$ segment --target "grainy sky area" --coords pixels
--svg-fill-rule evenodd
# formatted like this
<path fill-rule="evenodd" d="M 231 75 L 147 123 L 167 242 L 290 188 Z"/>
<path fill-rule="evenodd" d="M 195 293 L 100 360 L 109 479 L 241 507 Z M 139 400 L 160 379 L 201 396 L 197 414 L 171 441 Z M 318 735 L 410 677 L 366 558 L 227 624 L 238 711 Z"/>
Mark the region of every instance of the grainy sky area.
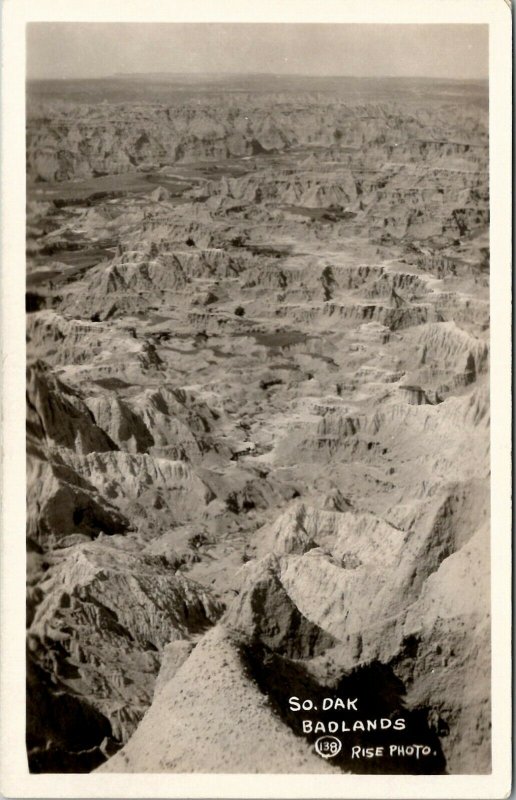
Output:
<path fill-rule="evenodd" d="M 27 27 L 27 74 L 29 78 L 68 78 L 97 77 L 122 73 L 162 72 L 185 73 L 272 73 L 310 75 L 397 76 L 475 79 L 488 77 L 488 26 L 452 24 L 421 25 L 381 24 L 319 24 L 171 23 L 30 23 Z"/>

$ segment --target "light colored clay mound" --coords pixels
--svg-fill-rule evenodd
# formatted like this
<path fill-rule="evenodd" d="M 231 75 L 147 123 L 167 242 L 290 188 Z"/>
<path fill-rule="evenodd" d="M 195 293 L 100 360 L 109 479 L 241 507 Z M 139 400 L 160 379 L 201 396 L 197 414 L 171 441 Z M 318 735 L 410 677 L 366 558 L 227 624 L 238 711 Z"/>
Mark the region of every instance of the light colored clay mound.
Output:
<path fill-rule="evenodd" d="M 102 495 L 108 497 L 121 508 L 136 502 L 153 507 L 166 492 L 172 520 L 178 520 L 190 514 L 197 515 L 215 496 L 185 462 L 166 459 L 153 458 L 144 454 L 131 454 L 117 451 L 109 456 L 99 453 L 93 453 L 86 457 L 75 456 L 70 453 L 63 454 L 63 460 L 92 485 Z"/>
<path fill-rule="evenodd" d="M 288 173 L 270 174 L 269 180 L 257 182 L 254 176 L 224 180 L 203 187 L 203 191 L 211 192 L 209 207 L 219 209 L 229 206 L 227 200 L 264 203 L 273 201 L 279 203 L 305 207 L 313 209 L 331 206 L 348 206 L 356 201 L 357 191 L 353 175 L 348 171 L 340 170 L 337 175 L 322 178 L 320 172 L 295 176 Z"/>
<path fill-rule="evenodd" d="M 373 515 L 353 511 L 333 512 L 308 507 L 297 500 L 276 522 L 255 533 L 256 554 L 275 552 L 245 566 L 240 594 L 226 613 L 226 622 L 256 638 L 278 653 L 304 653 L 304 658 L 311 657 L 319 681 L 331 670 L 362 666 L 376 659 L 390 665 L 405 685 L 407 707 L 422 714 L 440 738 L 447 771 L 486 771 L 489 767 L 489 685 L 483 677 L 489 670 L 489 544 L 488 525 L 489 495 L 487 482 L 476 480 L 469 484 L 433 487 L 425 500 L 391 511 L 397 520 L 396 527 Z"/>
<path fill-rule="evenodd" d="M 485 367 L 489 349 L 487 342 L 483 341 L 476 337 L 469 335 L 451 320 L 450 322 L 427 326 L 425 330 L 417 332 L 416 341 L 421 348 L 421 362 L 424 363 L 428 360 L 437 360 L 444 362 L 445 366 L 450 365 L 459 366 L 462 357 L 473 360 L 475 374 L 480 373 Z"/>
<path fill-rule="evenodd" d="M 129 405 L 114 394 L 103 394 L 85 399 L 93 415 L 102 429 L 108 431 L 111 439 L 115 442 L 120 449 L 132 453 L 138 453 L 147 452 L 154 443 L 154 438 L 141 418 L 133 411 Z"/>
<path fill-rule="evenodd" d="M 314 493 L 309 502 L 298 500 L 291 502 L 285 511 L 274 522 L 263 527 L 256 532 L 250 543 L 254 556 L 258 558 L 270 553 L 279 554 L 302 554 L 318 546 L 334 541 L 341 527 L 346 525 L 348 519 L 354 520 L 356 515 L 351 514 L 352 506 L 338 490 L 332 490 L 325 496 L 318 496 Z"/>
<path fill-rule="evenodd" d="M 106 431 L 119 448 L 131 453 L 148 453 L 158 456 L 165 456 L 171 460 L 184 459 L 191 462 L 200 460 L 204 452 L 217 446 L 210 433 L 210 429 L 214 422 L 216 415 L 208 406 L 193 393 L 162 388 L 158 391 L 146 390 L 140 394 L 123 400 L 113 391 L 109 395 L 104 392 L 89 395 L 85 400 L 99 426 Z"/>
<path fill-rule="evenodd" d="M 99 495 L 94 486 L 69 467 L 57 460 L 50 461 L 43 453 L 30 453 L 27 466 L 27 481 L 29 489 L 27 505 L 27 538 L 38 547 L 51 549 L 63 539 L 69 536 L 78 534 L 88 539 L 95 538 L 101 533 L 109 535 L 120 534 L 131 528 L 131 523 L 116 507 L 110 499 Z"/>
<path fill-rule="evenodd" d="M 266 555 L 262 561 L 248 563 L 242 570 L 244 577 L 240 596 L 230 611 L 230 618 L 238 627 L 245 603 L 259 609 L 252 597 L 257 592 L 256 585 L 269 577 L 270 591 L 277 593 L 274 583 L 278 581 L 288 598 L 304 617 L 317 627 L 341 641 L 360 633 L 363 649 L 362 660 L 388 653 L 392 643 L 389 631 L 392 620 L 400 618 L 444 559 L 461 548 L 485 519 L 487 502 L 485 486 L 476 483 L 476 495 L 472 494 L 472 486 L 451 486 L 430 498 L 418 508 L 412 505 L 412 518 L 400 520 L 403 527 L 395 527 L 373 514 L 339 513 L 308 509 L 298 502 L 273 525 L 256 533 L 259 552 L 275 552 L 276 556 Z M 245 610 L 245 618 L 250 619 L 249 612 Z M 362 603 L 366 595 L 369 603 Z"/>
<path fill-rule="evenodd" d="M 287 592 L 281 576 L 281 561 L 273 555 L 268 555 L 263 560 L 251 562 L 244 571 L 239 596 L 232 604 L 224 620 L 226 624 L 243 632 L 254 640 L 258 640 L 276 652 L 294 658 L 306 658 L 325 652 L 338 643 L 337 639 L 305 615 Z"/>
<path fill-rule="evenodd" d="M 74 379 L 77 374 L 84 375 L 85 379 L 115 376 L 126 381 L 142 381 L 143 377 L 159 365 L 152 342 L 143 335 L 139 340 L 134 337 L 133 325 L 123 324 L 116 328 L 109 324 L 90 321 L 90 318 L 77 320 L 57 313 L 48 309 L 43 309 L 30 316 L 28 324 L 28 339 L 31 353 L 45 362 L 62 369 L 65 379 Z M 95 356 L 95 366 L 92 371 L 91 356 Z"/>
<path fill-rule="evenodd" d="M 435 709 L 432 716 L 434 726 L 441 727 L 443 748 L 447 758 L 449 772 L 489 772 L 491 767 L 490 735 L 491 721 L 491 703 L 490 682 L 485 679 L 490 673 L 491 652 L 490 645 L 490 552 L 488 528 L 484 524 L 462 548 L 443 561 L 438 570 L 427 579 L 420 597 L 409 609 L 403 628 L 404 635 L 415 644 L 416 652 L 412 663 L 400 661 L 400 665 L 408 680 L 407 702 L 411 705 L 432 705 Z"/>
<path fill-rule="evenodd" d="M 31 488 L 28 498 L 28 533 L 32 541 L 45 546 L 74 533 L 93 538 L 101 532 L 108 534 L 121 533 L 134 526 L 128 520 L 141 516 L 147 523 L 165 526 L 202 516 L 215 494 L 184 460 L 173 460 L 187 457 L 187 453 L 197 459 L 206 447 L 207 417 L 213 416 L 208 408 L 190 392 L 180 391 L 143 392 L 134 405 L 135 410 L 112 394 L 86 397 L 83 391 L 71 387 L 55 377 L 48 365 L 38 362 L 29 369 L 27 389 L 28 409 L 28 481 Z M 119 445 L 138 452 L 117 451 Z M 198 432 L 198 440 L 189 425 Z M 196 406 L 204 416 L 197 415 Z"/>
<path fill-rule="evenodd" d="M 159 682 L 155 700 L 138 729 L 126 746 L 97 771 L 104 772 L 172 772 L 256 773 L 265 770 L 272 773 L 321 773 L 334 771 L 330 765 L 315 755 L 309 746 L 285 727 L 275 715 L 265 695 L 261 693 L 255 682 L 245 675 L 243 658 L 239 651 L 239 640 L 222 626 L 218 626 L 200 642 L 186 661 L 167 682 Z M 162 670 L 168 670 L 166 660 Z"/>
<path fill-rule="evenodd" d="M 484 477 L 488 470 L 488 444 L 486 433 L 489 417 L 484 390 L 480 389 L 462 397 L 451 397 L 436 405 L 429 403 L 415 404 L 410 392 L 401 388 L 395 392 L 384 388 L 382 394 L 384 402 L 375 410 L 366 404 L 363 412 L 346 408 L 311 408 L 309 413 L 304 410 L 297 415 L 292 414 L 278 434 L 274 452 L 278 463 L 288 464 L 301 454 L 312 462 L 337 464 L 348 462 L 348 475 L 363 473 L 364 464 L 374 464 L 379 491 L 385 492 L 387 486 L 381 487 L 380 482 L 391 482 L 392 502 L 403 502 L 395 486 L 406 491 L 413 484 L 458 481 L 472 477 Z M 468 441 L 468 451 L 463 446 L 465 436 Z"/>

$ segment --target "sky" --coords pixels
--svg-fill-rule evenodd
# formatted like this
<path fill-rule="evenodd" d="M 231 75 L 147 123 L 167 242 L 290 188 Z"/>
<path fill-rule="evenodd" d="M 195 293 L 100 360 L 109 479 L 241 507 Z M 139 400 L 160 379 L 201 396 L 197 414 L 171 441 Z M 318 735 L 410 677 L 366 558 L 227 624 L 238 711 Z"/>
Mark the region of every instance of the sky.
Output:
<path fill-rule="evenodd" d="M 158 23 L 28 23 L 27 28 L 27 78 L 91 78 L 123 73 L 167 72 L 180 73 L 275 73 L 279 74 L 420 77 L 463 79 L 488 78 L 488 26 L 453 24 L 370 24 Z"/>

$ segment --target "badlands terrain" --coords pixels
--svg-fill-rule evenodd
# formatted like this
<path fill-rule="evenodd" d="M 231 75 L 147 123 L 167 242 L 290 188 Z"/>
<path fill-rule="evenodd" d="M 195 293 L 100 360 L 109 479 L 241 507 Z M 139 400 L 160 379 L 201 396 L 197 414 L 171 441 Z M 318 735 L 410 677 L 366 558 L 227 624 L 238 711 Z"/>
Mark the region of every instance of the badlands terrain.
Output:
<path fill-rule="evenodd" d="M 37 82 L 27 85 L 27 750 L 33 772 L 287 772 L 466 773 L 490 771 L 489 472 L 489 220 L 487 86 L 481 83 L 258 76 L 213 78 L 155 75 L 88 81 Z M 343 749 L 333 760 L 319 757 L 309 722 L 334 720 Z M 387 754 L 373 759 L 352 757 L 352 747 L 384 746 Z M 323 710 L 323 698 L 357 698 L 356 708 Z M 427 756 L 390 755 L 390 745 L 406 747 L 424 745 Z M 290 698 L 310 699 L 317 709 L 297 711 Z M 378 720 L 378 729 L 362 730 L 357 721 Z"/>

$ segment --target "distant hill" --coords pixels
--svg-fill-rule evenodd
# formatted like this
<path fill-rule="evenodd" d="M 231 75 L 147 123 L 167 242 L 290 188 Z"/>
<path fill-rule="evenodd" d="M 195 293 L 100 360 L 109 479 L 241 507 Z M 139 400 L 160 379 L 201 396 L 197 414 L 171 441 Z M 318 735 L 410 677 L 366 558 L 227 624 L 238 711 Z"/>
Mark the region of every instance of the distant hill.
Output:
<path fill-rule="evenodd" d="M 487 106 L 488 80 L 458 80 L 417 77 L 401 77 L 311 76 L 264 73 L 251 74 L 211 73 L 122 73 L 107 77 L 96 78 L 47 80 L 31 79 L 27 81 L 28 100 L 62 100 L 81 103 L 142 101 L 174 105 L 185 101 L 185 93 L 224 91 L 228 93 L 242 92 L 277 93 L 335 93 L 344 98 L 356 99 L 357 95 L 372 100 L 392 99 L 394 94 L 397 99 L 423 96 L 430 101 L 450 99 L 459 103 L 475 101 L 483 106 Z"/>

